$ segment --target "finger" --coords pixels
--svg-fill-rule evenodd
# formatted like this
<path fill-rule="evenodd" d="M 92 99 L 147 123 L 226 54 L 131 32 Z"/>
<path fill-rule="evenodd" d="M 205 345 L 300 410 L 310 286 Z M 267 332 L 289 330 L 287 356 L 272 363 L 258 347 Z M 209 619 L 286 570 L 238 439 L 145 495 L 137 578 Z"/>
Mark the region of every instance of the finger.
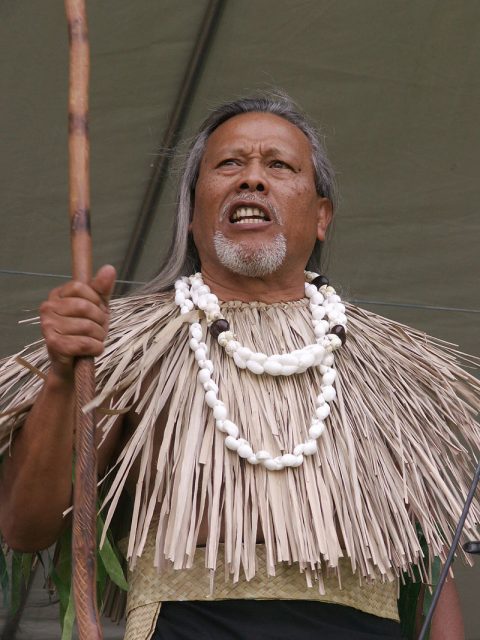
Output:
<path fill-rule="evenodd" d="M 49 338 L 54 338 L 58 335 L 76 337 L 82 336 L 103 342 L 107 336 L 103 326 L 87 319 L 71 318 L 62 318 L 61 321 L 55 322 L 44 321 L 42 328 Z"/>
<path fill-rule="evenodd" d="M 91 287 L 97 292 L 104 302 L 108 305 L 115 284 L 116 274 L 115 268 L 111 265 L 103 265 L 97 272 L 91 283 Z"/>
<path fill-rule="evenodd" d="M 104 350 L 104 341 L 98 340 L 85 336 L 58 335 L 50 337 L 47 341 L 47 345 L 49 352 L 61 357 L 75 358 L 81 356 L 91 356 L 95 357 L 101 355 Z"/>
<path fill-rule="evenodd" d="M 116 272 L 113 266 L 106 265 L 99 269 L 99 270 L 90 284 L 86 284 L 78 281 L 73 280 L 63 285 L 52 290 L 49 296 L 49 300 L 69 298 L 83 298 L 107 310 L 108 302 L 114 287 Z"/>
<path fill-rule="evenodd" d="M 51 291 L 48 299 L 52 301 L 57 300 L 62 300 L 68 298 L 79 298 L 90 302 L 98 306 L 102 305 L 103 301 L 101 297 L 90 285 L 76 281 L 71 281 Z"/>
<path fill-rule="evenodd" d="M 70 297 L 68 298 L 58 298 L 44 302 L 40 308 L 40 314 L 42 322 L 47 321 L 56 325 L 64 318 L 81 318 L 89 320 L 103 327 L 108 320 L 108 314 L 98 305 L 84 298 L 78 298 Z"/>

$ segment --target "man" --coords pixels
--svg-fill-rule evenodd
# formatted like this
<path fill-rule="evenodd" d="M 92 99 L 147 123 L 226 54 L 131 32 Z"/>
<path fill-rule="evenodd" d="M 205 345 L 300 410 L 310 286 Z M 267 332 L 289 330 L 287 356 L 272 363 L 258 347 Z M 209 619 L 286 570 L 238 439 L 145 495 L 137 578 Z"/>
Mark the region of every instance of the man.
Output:
<path fill-rule="evenodd" d="M 54 543 L 64 526 L 63 512 L 71 503 L 73 365 L 76 355 L 98 355 L 99 406 L 119 415 L 104 417 L 99 472 L 119 458 L 105 499 L 108 523 L 124 488 L 133 498 L 127 553 L 132 568 L 127 638 L 400 638 L 396 606 L 398 576 L 423 559 L 414 525 L 421 524 L 432 555 L 444 555 L 444 537 L 458 517 L 469 461 L 452 430 L 454 424 L 471 443 L 479 432 L 456 393 L 462 388 L 478 394 L 478 385 L 430 340 L 349 305 L 347 311 L 329 284 L 304 270 L 316 270 L 335 202 L 334 176 L 316 131 L 288 98 L 266 96 L 224 104 L 210 115 L 191 147 L 179 192 L 179 205 L 173 244 L 162 272 L 140 295 L 114 302 L 107 351 L 103 350 L 109 327 L 109 300 L 116 274 L 111 266 L 101 268 L 89 286 L 73 281 L 54 290 L 41 308 L 41 324 L 49 359 L 35 361 L 47 376 L 1 470 L 0 525 L 10 546 L 31 551 Z M 448 581 L 432 629 L 431 640 L 463 638 L 462 620 L 453 580 Z M 437 463 L 451 468 L 451 449 L 458 451 L 455 484 Z M 428 580 L 427 566 L 420 573 Z"/>

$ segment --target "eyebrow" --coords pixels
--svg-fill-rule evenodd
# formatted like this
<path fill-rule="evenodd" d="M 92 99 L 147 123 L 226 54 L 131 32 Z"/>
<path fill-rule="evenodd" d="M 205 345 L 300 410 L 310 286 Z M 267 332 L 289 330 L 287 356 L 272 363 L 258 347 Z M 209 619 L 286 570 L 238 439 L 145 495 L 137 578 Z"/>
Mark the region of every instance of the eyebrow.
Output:
<path fill-rule="evenodd" d="M 271 146 L 262 151 L 262 153 L 268 156 L 273 156 L 289 154 L 288 150 L 282 150 L 274 146 Z M 230 153 L 233 155 L 242 155 L 246 152 L 244 147 L 238 147 L 233 148 L 229 148 L 227 147 L 221 150 L 221 154 L 226 154 Z"/>

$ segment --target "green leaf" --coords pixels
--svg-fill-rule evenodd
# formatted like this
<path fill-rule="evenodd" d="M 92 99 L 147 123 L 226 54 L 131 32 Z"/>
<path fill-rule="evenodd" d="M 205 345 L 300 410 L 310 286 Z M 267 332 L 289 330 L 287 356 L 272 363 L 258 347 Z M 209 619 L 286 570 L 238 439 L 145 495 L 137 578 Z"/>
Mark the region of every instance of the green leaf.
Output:
<path fill-rule="evenodd" d="M 60 617 L 62 625 L 68 608 L 71 595 L 72 585 L 72 569 L 71 546 L 71 529 L 66 529 L 58 543 L 60 550 L 56 566 L 52 566 L 50 576 L 56 588 L 60 602 Z"/>
<path fill-rule="evenodd" d="M 57 573 L 61 581 L 69 586 L 72 579 L 72 550 L 71 552 L 72 536 L 71 530 L 69 527 L 63 534 L 59 542 L 60 545 L 58 558 L 55 567 Z"/>
<path fill-rule="evenodd" d="M 14 551 L 12 555 L 11 585 L 11 609 L 10 607 L 11 614 L 15 614 L 20 604 L 21 598 L 21 591 L 23 582 L 22 567 L 22 553 Z"/>
<path fill-rule="evenodd" d="M 108 575 L 99 554 L 97 549 L 96 581 L 97 583 L 97 605 L 99 609 L 101 609 L 103 598 L 105 591 L 107 580 Z"/>
<path fill-rule="evenodd" d="M 402 637 L 406 638 L 409 640 L 415 640 L 416 636 L 415 632 L 416 620 L 416 614 L 422 586 L 422 580 L 420 571 L 418 566 L 412 566 L 412 575 L 405 573 L 403 575 L 405 583 L 400 585 L 400 596 L 398 602 L 398 606 L 401 628 Z M 417 534 L 424 556 L 424 561 L 428 564 L 429 553 L 428 546 L 419 523 L 416 523 Z"/>
<path fill-rule="evenodd" d="M 128 590 L 128 585 L 121 564 L 107 535 L 102 547 L 98 549 L 98 555 L 108 575 L 113 582 L 122 589 L 126 591 Z M 103 522 L 99 515 L 98 520 L 98 539 L 99 541 L 103 530 Z"/>
<path fill-rule="evenodd" d="M 51 569 L 50 576 L 54 584 L 59 598 L 60 604 L 60 620 L 63 625 L 63 620 L 67 610 L 70 598 L 71 586 L 71 581 L 68 583 L 62 580 L 56 570 L 53 568 Z"/>
<path fill-rule="evenodd" d="M 433 598 L 434 593 L 438 584 L 442 566 L 441 562 L 439 557 L 434 557 L 432 563 L 431 571 L 432 577 L 432 583 L 430 587 L 426 585 L 424 592 L 423 609 L 422 613 L 424 619 L 425 618 L 430 608 Z M 430 629 L 429 629 L 426 636 L 426 640 L 428 640 L 430 636 Z"/>
<path fill-rule="evenodd" d="M 62 640 L 70 640 L 72 636 L 72 631 L 75 618 L 72 579 L 72 554 L 71 550 L 72 536 L 71 528 L 67 528 L 59 542 L 59 552 L 55 567 L 51 569 L 50 576 L 54 584 L 60 600 L 60 618 L 63 631 Z M 111 541 L 107 538 L 101 550 L 97 548 L 97 591 L 99 608 L 105 591 L 107 576 L 120 587 L 126 590 L 128 586 L 121 566 Z M 97 527 L 97 537 L 99 542 L 104 526 L 102 519 L 98 516 Z"/>
<path fill-rule="evenodd" d="M 401 624 L 402 637 L 412 640 L 415 636 L 415 632 L 416 612 L 422 583 L 413 581 L 407 574 L 404 574 L 405 580 L 405 584 L 400 586 L 400 597 L 398 601 L 398 607 Z"/>
<path fill-rule="evenodd" d="M 2 545 L 0 543 L 0 585 L 2 590 L 3 596 L 3 604 L 4 608 L 8 608 L 9 596 L 9 580 L 7 563 L 7 559 Z"/>
<path fill-rule="evenodd" d="M 62 633 L 61 640 L 71 640 L 73 633 L 73 628 L 75 617 L 74 597 L 73 592 L 73 584 L 68 597 L 68 602 L 63 619 L 62 626 Z"/>
<path fill-rule="evenodd" d="M 32 568 L 33 554 L 31 553 L 23 553 L 22 556 L 22 562 L 21 560 L 22 568 L 22 573 L 25 584 L 28 584 Z"/>
<path fill-rule="evenodd" d="M 438 584 L 442 568 L 441 559 L 437 556 L 435 556 L 433 561 L 432 568 L 432 584 L 435 589 Z"/>

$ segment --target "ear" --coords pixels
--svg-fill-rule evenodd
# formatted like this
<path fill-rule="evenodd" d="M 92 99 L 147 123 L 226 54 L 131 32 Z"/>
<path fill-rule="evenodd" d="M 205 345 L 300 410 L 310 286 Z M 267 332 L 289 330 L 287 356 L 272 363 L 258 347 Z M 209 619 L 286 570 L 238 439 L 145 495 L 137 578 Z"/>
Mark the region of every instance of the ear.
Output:
<path fill-rule="evenodd" d="M 327 230 L 333 216 L 333 209 L 331 201 L 327 198 L 323 197 L 319 197 L 317 205 L 317 238 L 320 242 L 325 240 Z"/>

